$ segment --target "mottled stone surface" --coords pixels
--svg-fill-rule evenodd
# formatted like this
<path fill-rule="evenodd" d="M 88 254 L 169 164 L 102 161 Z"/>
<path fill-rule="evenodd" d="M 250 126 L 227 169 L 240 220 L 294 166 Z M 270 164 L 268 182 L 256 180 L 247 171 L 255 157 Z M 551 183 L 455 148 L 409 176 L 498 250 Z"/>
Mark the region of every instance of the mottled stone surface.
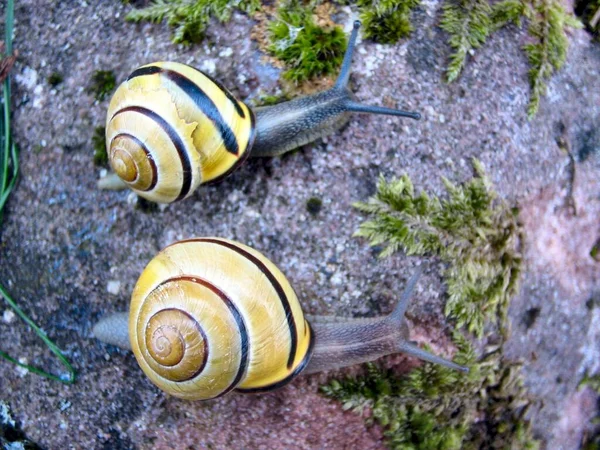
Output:
<path fill-rule="evenodd" d="M 211 235 L 237 239 L 266 253 L 288 276 L 308 311 L 313 314 L 370 315 L 390 311 L 419 258 L 398 255 L 381 262 L 363 241 L 350 237 L 363 219 L 350 205 L 373 194 L 377 174 L 410 174 L 417 187 L 438 194 L 443 191 L 440 175 L 460 183 L 471 176 L 470 157 L 480 158 L 501 196 L 520 208 L 526 235 L 526 265 L 521 292 L 511 305 L 512 336 L 507 347 L 508 357 L 523 360 L 526 384 L 538 402 L 532 412 L 537 436 L 551 449 L 576 448 L 596 406 L 592 392 L 575 388 L 583 373 L 600 369 L 600 308 L 600 267 L 589 255 L 600 236 L 600 48 L 582 31 L 573 32 L 567 66 L 551 80 L 537 118 L 527 121 L 527 61 L 521 49 L 527 35 L 512 27 L 500 32 L 470 58 L 463 76 L 451 86 L 441 80 L 449 50 L 438 27 L 440 2 L 426 2 L 414 15 L 415 32 L 411 39 L 392 47 L 361 42 L 355 61 L 353 80 L 358 99 L 423 112 L 422 122 L 358 115 L 339 133 L 282 158 L 251 161 L 221 184 L 201 189 L 188 200 L 148 213 L 133 207 L 128 192 L 101 192 L 95 189 L 99 171 L 92 163 L 91 136 L 95 127 L 103 123 L 108 100 L 98 103 L 86 92 L 94 70 L 114 70 L 119 82 L 138 64 L 167 59 L 189 63 L 210 71 L 243 100 L 276 90 L 278 72 L 261 62 L 261 55 L 247 36 L 253 21 L 239 14 L 228 25 L 213 25 L 204 44 L 187 48 L 171 45 L 166 25 L 132 25 L 122 20 L 129 7 L 118 1 L 61 2 L 29 0 L 17 2 L 15 46 L 21 52 L 13 76 L 14 133 L 21 150 L 21 175 L 0 231 L 0 280 L 75 364 L 80 377 L 74 386 L 65 386 L 26 374 L 0 361 L 0 399 L 8 402 L 26 435 L 46 448 L 383 448 L 382 431 L 318 394 L 318 385 L 337 373 L 302 377 L 282 390 L 262 396 L 230 396 L 208 403 L 190 403 L 166 397 L 145 380 L 131 355 L 95 341 L 90 328 L 103 314 L 127 308 L 128 296 L 142 268 L 158 250 L 175 239 Z M 433 260 L 427 267 L 409 311 L 414 337 L 441 352 L 448 350 L 448 326 L 443 320 L 441 266 Z M 61 369 L 40 341 L 17 319 L 6 313 L 0 321 L 1 349 L 57 372 Z M 570 160 L 556 142 L 564 132 L 575 156 L 575 216 L 568 206 Z M 322 198 L 322 210 L 313 218 L 305 204 L 312 197 Z M 54 71 L 63 74 L 64 82 L 54 89 L 45 81 Z M 408 359 L 394 356 L 386 362 L 401 371 L 407 369 Z"/>

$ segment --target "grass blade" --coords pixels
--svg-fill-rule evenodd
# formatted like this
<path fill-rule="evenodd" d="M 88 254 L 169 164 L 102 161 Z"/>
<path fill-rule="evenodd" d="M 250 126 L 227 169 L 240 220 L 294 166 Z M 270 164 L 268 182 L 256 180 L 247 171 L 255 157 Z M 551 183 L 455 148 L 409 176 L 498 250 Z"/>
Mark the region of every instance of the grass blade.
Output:
<path fill-rule="evenodd" d="M 2 212 L 10 193 L 15 185 L 19 169 L 18 154 L 16 146 L 12 140 L 10 122 L 10 79 L 8 75 L 3 82 L 2 91 L 3 112 L 0 117 L 0 224 L 2 220 Z M 67 376 L 60 376 L 49 373 L 37 367 L 22 363 L 5 352 L 0 350 L 0 357 L 35 374 L 67 384 L 75 382 L 76 372 L 57 345 L 49 339 L 45 332 L 38 327 L 23 311 L 16 303 L 2 285 L 0 285 L 0 294 L 21 319 L 26 322 L 58 358 L 61 364 L 65 366 L 68 372 Z M 12 39 L 14 15 L 14 0 L 9 0 L 6 5 L 5 40 L 6 56 L 10 56 L 12 52 Z"/>

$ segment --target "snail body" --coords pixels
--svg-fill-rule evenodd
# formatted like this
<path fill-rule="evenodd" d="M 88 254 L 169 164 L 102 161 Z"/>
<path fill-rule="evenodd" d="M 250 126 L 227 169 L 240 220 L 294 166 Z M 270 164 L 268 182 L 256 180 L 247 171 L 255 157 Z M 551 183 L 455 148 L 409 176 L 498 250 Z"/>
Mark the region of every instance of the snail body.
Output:
<path fill-rule="evenodd" d="M 333 132 L 347 122 L 350 112 L 361 112 L 418 118 L 419 114 L 388 108 L 364 105 L 354 101 L 352 92 L 348 88 L 351 62 L 360 23 L 356 21 L 350 38 L 339 77 L 334 87 L 326 91 L 271 106 L 252 109 L 237 99 L 217 81 L 191 66 L 174 62 L 156 62 L 137 68 L 118 88 L 111 101 L 107 112 L 106 139 L 107 152 L 111 166 L 123 183 L 148 200 L 166 204 L 190 196 L 199 185 L 219 181 L 236 169 L 249 157 L 277 156 Z"/>
<path fill-rule="evenodd" d="M 413 277 L 399 304 L 390 315 L 367 319 L 354 319 L 335 317 L 305 316 L 293 288 L 278 268 L 261 253 L 240 243 L 220 238 L 195 238 L 172 244 L 159 253 L 146 267 L 134 288 L 129 313 L 118 313 L 101 320 L 94 328 L 94 335 L 102 341 L 132 350 L 140 366 L 153 383 L 169 394 L 186 399 L 211 399 L 225 394 L 233 389 L 243 392 L 265 392 L 287 384 L 302 372 L 312 373 L 370 361 L 391 353 L 403 352 L 460 370 L 464 368 L 420 349 L 406 340 L 408 332 L 404 316 L 410 293 L 418 277 Z"/>

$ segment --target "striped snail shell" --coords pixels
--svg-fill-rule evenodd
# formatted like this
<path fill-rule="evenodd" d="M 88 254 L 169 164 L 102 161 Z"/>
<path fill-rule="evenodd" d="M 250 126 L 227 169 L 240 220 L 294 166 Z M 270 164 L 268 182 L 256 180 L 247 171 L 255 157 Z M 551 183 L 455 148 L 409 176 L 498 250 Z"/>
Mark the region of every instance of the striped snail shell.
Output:
<path fill-rule="evenodd" d="M 271 106 L 257 108 L 253 111 L 219 83 L 195 68 L 175 62 L 157 62 L 138 67 L 118 88 L 109 105 L 106 124 L 106 143 L 109 162 L 119 179 L 101 182 L 100 187 L 109 188 L 128 186 L 141 196 L 158 203 L 168 203 L 188 197 L 201 184 L 219 181 L 238 167 L 249 156 L 277 156 L 331 133 L 348 121 L 350 112 L 381 114 L 419 119 L 420 114 L 389 108 L 367 105 L 354 101 L 354 96 L 348 87 L 351 62 L 360 23 L 356 21 L 351 35 L 337 82 L 331 89 Z"/>
<path fill-rule="evenodd" d="M 187 65 L 173 62 L 158 62 L 137 68 L 118 88 L 111 100 L 107 114 L 106 138 L 109 160 L 115 173 L 138 194 L 152 200 L 165 203 L 183 199 L 192 193 L 200 184 L 221 179 L 245 160 L 254 138 L 254 114 L 245 104 L 235 99 L 231 93 L 218 83 L 203 73 Z"/>
<path fill-rule="evenodd" d="M 140 366 L 154 384 L 175 396 L 187 399 L 207 399 L 216 397 L 235 389 L 246 392 L 255 392 L 272 389 L 290 381 L 304 368 L 310 356 L 313 342 L 311 330 L 292 287 L 276 266 L 258 252 L 244 245 L 223 239 L 205 238 L 178 242 L 166 248 L 150 262 L 142 274 L 133 292 L 130 310 L 129 324 L 131 345 Z"/>
<path fill-rule="evenodd" d="M 171 395 L 186 399 L 212 399 L 233 390 L 247 393 L 268 391 L 285 385 L 301 373 L 311 373 L 344 367 L 373 360 L 392 353 L 403 352 L 425 360 L 463 371 L 467 369 L 421 349 L 407 340 L 408 330 L 404 317 L 410 295 L 418 279 L 418 273 L 412 277 L 399 303 L 390 314 L 372 318 L 352 318 L 325 316 L 304 316 L 296 294 L 287 279 L 273 263 L 259 252 L 240 243 L 220 238 L 196 238 L 175 243 L 164 249 L 147 265 L 134 288 L 129 313 L 116 313 L 103 318 L 94 328 L 94 335 L 102 341 L 132 350 L 141 368 L 154 384 Z"/>

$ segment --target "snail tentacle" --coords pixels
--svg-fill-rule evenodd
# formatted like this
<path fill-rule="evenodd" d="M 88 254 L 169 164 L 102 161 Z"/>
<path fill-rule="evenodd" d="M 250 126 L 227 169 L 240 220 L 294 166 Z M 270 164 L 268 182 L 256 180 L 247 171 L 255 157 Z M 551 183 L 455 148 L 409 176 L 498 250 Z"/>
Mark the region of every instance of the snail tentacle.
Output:
<path fill-rule="evenodd" d="M 422 271 L 420 266 L 408 282 L 400 300 L 393 311 L 389 315 L 376 318 L 364 318 L 340 320 L 329 320 L 325 317 L 318 317 L 311 323 L 315 331 L 315 345 L 312 358 L 305 373 L 312 373 L 335 369 L 375 360 L 383 356 L 396 353 L 405 353 L 423 360 L 431 362 L 468 373 L 468 368 L 432 354 L 416 346 L 408 341 L 408 329 L 404 317 L 410 298 Z"/>
<path fill-rule="evenodd" d="M 338 77 L 335 84 L 334 89 L 343 90 L 347 89 L 349 80 L 351 73 L 352 60 L 354 55 L 354 51 L 358 35 L 358 31 L 362 23 L 358 20 L 355 20 L 353 24 L 353 29 L 351 33 Z"/>
<path fill-rule="evenodd" d="M 360 25 L 360 21 L 355 21 L 354 25 L 343 60 L 341 71 L 335 84 L 331 89 L 308 96 L 266 107 L 256 108 L 256 139 L 251 152 L 251 157 L 270 157 L 280 155 L 334 132 L 348 121 L 350 112 L 368 113 L 420 119 L 420 114 L 391 108 L 368 105 L 355 101 L 353 93 L 349 90 L 348 85 L 351 69 L 352 60 Z"/>

